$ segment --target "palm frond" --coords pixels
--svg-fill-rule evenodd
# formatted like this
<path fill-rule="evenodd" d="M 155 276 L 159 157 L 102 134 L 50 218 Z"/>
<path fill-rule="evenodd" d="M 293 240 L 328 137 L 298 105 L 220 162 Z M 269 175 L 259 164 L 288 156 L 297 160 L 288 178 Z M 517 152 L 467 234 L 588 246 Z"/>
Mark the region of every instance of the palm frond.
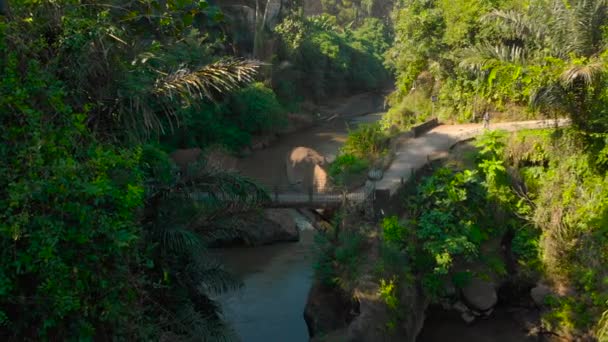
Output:
<path fill-rule="evenodd" d="M 507 63 L 524 64 L 526 57 L 523 49 L 517 46 L 509 46 L 503 45 L 493 46 L 485 44 L 486 45 L 478 45 L 465 50 L 462 55 L 462 59 L 460 63 L 461 68 L 469 69 L 477 72 L 491 68 L 494 65 L 502 63 Z"/>
<path fill-rule="evenodd" d="M 604 63 L 598 59 L 594 59 L 583 65 L 571 65 L 561 74 L 560 79 L 564 87 L 568 88 L 573 86 L 574 83 L 579 80 L 582 80 L 586 86 L 592 85 L 604 72 Z"/>
<path fill-rule="evenodd" d="M 226 59 L 192 70 L 185 66 L 182 66 L 178 69 L 158 79 L 155 84 L 154 93 L 161 97 L 178 98 L 190 103 L 192 99 L 201 98 L 214 99 L 216 95 L 231 91 L 245 84 L 252 82 L 261 63 L 254 60 L 249 60 L 233 59 Z"/>
<path fill-rule="evenodd" d="M 173 226 L 167 226 L 163 225 L 157 227 L 155 230 L 155 241 L 159 242 L 162 249 L 169 252 L 181 254 L 191 252 L 189 251 L 203 250 L 203 244 L 201 238 L 194 232 L 185 227 L 177 225 Z"/>
<path fill-rule="evenodd" d="M 198 272 L 197 275 L 201 280 L 197 289 L 204 294 L 219 294 L 239 289 L 243 286 L 242 282 L 235 278 L 232 274 L 220 267 L 216 267 L 212 268 L 207 268 Z"/>
<path fill-rule="evenodd" d="M 183 305 L 176 314 L 173 330 L 179 331 L 180 335 L 175 337 L 183 341 L 225 342 L 234 341 L 238 340 L 233 330 L 221 321 L 215 317 L 206 317 L 198 311 L 191 305 Z"/>
<path fill-rule="evenodd" d="M 538 41 L 542 41 L 545 35 L 546 29 L 542 22 L 532 20 L 529 16 L 524 13 L 512 10 L 509 11 L 495 10 L 481 18 L 484 21 L 488 21 L 493 20 L 499 23 L 500 27 L 507 31 L 514 37 L 526 40 L 532 38 Z"/>
<path fill-rule="evenodd" d="M 596 337 L 601 341 L 603 341 L 608 340 L 608 310 L 604 311 L 599 322 L 598 321 L 596 332 Z M 608 302 L 604 303 L 608 306 Z"/>

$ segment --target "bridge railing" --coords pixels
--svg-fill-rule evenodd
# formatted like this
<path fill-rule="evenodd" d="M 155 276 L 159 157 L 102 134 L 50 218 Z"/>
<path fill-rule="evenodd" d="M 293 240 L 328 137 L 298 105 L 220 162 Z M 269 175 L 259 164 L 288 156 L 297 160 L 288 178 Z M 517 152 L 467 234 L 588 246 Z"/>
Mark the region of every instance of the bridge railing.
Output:
<path fill-rule="evenodd" d="M 339 186 L 317 186 L 315 185 L 304 187 L 296 185 L 274 185 L 262 184 L 261 186 L 267 191 L 273 204 L 280 205 L 314 204 L 323 206 L 328 205 L 336 205 L 345 202 L 364 202 L 369 196 L 373 194 L 373 185 L 367 185 L 355 190 L 349 191 L 347 188 Z"/>

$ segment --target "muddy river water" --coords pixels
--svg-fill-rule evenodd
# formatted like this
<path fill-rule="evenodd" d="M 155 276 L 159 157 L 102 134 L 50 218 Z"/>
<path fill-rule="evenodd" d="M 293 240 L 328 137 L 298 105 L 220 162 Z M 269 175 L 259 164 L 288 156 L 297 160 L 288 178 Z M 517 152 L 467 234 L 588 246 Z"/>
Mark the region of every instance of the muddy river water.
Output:
<path fill-rule="evenodd" d="M 221 296 L 219 300 L 222 305 L 226 321 L 230 323 L 241 340 L 246 342 L 279 341 L 308 341 L 309 337 L 303 314 L 308 292 L 312 284 L 313 270 L 313 251 L 314 229 L 298 214 L 298 224 L 301 228 L 300 241 L 295 243 L 287 243 L 251 248 L 233 248 L 217 252 L 226 267 L 243 280 L 244 288 Z"/>

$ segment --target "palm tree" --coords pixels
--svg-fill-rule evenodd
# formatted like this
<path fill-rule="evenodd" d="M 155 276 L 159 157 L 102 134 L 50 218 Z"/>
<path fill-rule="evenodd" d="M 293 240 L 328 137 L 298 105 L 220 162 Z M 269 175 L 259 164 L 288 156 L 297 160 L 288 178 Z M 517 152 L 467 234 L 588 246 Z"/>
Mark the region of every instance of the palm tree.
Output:
<path fill-rule="evenodd" d="M 158 335 L 167 337 L 171 340 L 207 340 L 230 339 L 234 336 L 229 327 L 222 322 L 219 313 L 221 309 L 211 298 L 217 294 L 240 287 L 241 283 L 225 270 L 222 265 L 206 252 L 207 244 L 221 238 L 242 237 L 245 232 L 238 217 L 243 213 L 256 208 L 269 199 L 267 194 L 254 183 L 235 174 L 209 168 L 202 164 L 195 164 L 186 175 L 175 175 L 175 179 L 167 183 L 150 185 L 146 217 L 144 221 L 145 237 L 146 244 L 153 245 L 154 267 L 150 273 L 159 280 L 160 286 L 146 289 L 147 297 L 147 304 L 158 319 L 156 325 L 159 329 Z M 205 194 L 202 196 L 193 196 L 193 194 Z M 149 169 L 152 174 L 157 171 Z"/>
<path fill-rule="evenodd" d="M 491 74 L 493 69 L 506 65 L 516 65 L 523 69 L 533 66 L 548 66 L 548 58 L 563 60 L 565 64 L 553 76 L 550 80 L 537 85 L 529 100 L 532 106 L 570 115 L 575 125 L 585 131 L 592 130 L 592 104 L 597 98 L 601 90 L 599 86 L 605 72 L 605 65 L 598 56 L 605 48 L 602 39 L 602 28 L 608 21 L 608 0 L 585 0 L 565 1 L 553 0 L 547 4 L 543 3 L 530 6 L 527 12 L 507 11 L 496 10 L 484 17 L 485 22 L 491 22 L 504 33 L 504 39 L 494 44 L 486 42 L 465 51 L 460 66 L 475 71 L 479 78 L 486 78 Z"/>

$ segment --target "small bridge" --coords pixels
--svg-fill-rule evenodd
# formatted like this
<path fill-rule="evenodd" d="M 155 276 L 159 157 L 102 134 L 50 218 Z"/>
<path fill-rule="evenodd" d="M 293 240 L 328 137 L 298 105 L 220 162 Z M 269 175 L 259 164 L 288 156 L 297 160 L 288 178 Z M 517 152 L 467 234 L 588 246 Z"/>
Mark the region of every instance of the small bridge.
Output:
<path fill-rule="evenodd" d="M 270 201 L 266 207 L 279 208 L 299 208 L 322 209 L 334 208 L 339 207 L 346 203 L 362 203 L 369 199 L 374 193 L 374 185 L 368 184 L 358 189 L 349 191 L 346 189 L 338 187 L 333 187 L 325 189 L 310 187 L 306 191 L 302 191 L 290 186 L 263 186 L 270 196 Z"/>

